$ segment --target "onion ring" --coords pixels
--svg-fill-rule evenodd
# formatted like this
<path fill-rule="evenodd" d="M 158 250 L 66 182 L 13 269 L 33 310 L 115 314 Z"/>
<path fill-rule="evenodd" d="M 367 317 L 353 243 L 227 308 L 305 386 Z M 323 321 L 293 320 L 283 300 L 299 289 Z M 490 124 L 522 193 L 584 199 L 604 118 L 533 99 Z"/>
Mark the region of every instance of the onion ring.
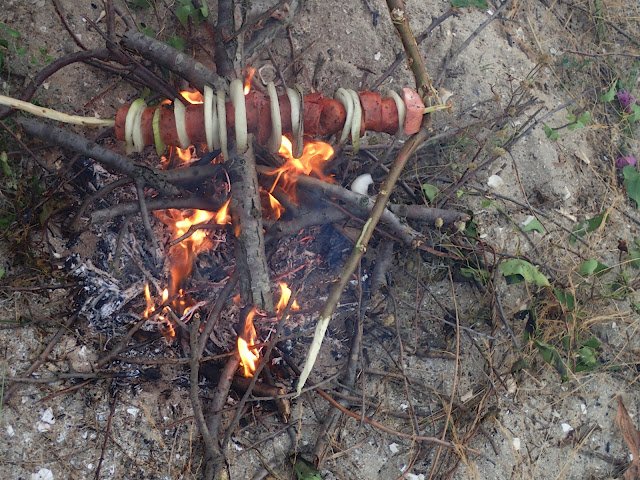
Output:
<path fill-rule="evenodd" d="M 286 91 L 290 102 L 291 108 L 292 139 L 293 153 L 292 151 L 293 158 L 300 158 L 303 149 L 300 123 L 300 100 L 299 91 L 295 90 L 291 88 L 287 88 Z"/>
<path fill-rule="evenodd" d="M 129 154 L 136 150 L 138 145 L 133 143 L 133 135 L 136 123 L 141 130 L 141 114 L 146 107 L 144 99 L 140 98 L 133 101 L 127 113 L 125 121 L 125 139 L 126 153 Z"/>
<path fill-rule="evenodd" d="M 220 144 L 220 148 L 225 161 L 228 160 L 227 134 L 226 123 L 226 102 L 225 93 L 222 91 L 218 91 L 216 95 L 216 101 L 217 105 L 218 127 Z"/>
<path fill-rule="evenodd" d="M 353 112 L 354 112 L 353 99 L 344 88 L 338 88 L 334 96 L 334 98 L 342 104 L 346 111 L 346 119 L 339 142 L 339 144 L 345 143 L 349 134 L 351 128 Z"/>
<path fill-rule="evenodd" d="M 270 152 L 274 154 L 278 152 L 281 146 L 282 140 L 282 124 L 279 103 L 276 89 L 274 83 L 271 81 L 267 83 L 267 91 L 270 101 L 271 131 L 271 135 L 268 142 L 268 148 Z"/>
<path fill-rule="evenodd" d="M 190 144 L 190 140 L 186 128 L 186 108 L 184 104 L 177 98 L 173 101 L 174 105 L 174 111 L 176 130 L 180 145 L 180 148 L 184 150 L 189 148 Z"/>
<path fill-rule="evenodd" d="M 235 114 L 235 129 L 236 148 L 239 154 L 245 153 L 248 148 L 248 134 L 246 110 L 246 106 L 244 92 L 244 82 L 240 79 L 234 79 L 230 85 L 230 95 Z"/>
<path fill-rule="evenodd" d="M 352 99 L 354 108 L 352 121 L 351 128 L 351 132 L 353 151 L 355 153 L 359 152 L 360 142 L 361 127 L 362 117 L 362 108 L 360 102 L 359 96 L 355 91 L 351 89 L 346 89 Z"/>
<path fill-rule="evenodd" d="M 387 93 L 388 97 L 391 97 L 395 101 L 398 113 L 398 128 L 397 135 L 402 135 L 404 132 L 404 125 L 406 117 L 406 106 L 403 101 L 401 97 L 393 90 L 389 90 Z"/>
<path fill-rule="evenodd" d="M 162 155 L 166 147 L 166 146 L 162 140 L 161 136 L 160 127 L 160 122 L 161 108 L 157 108 L 154 112 L 152 123 L 153 133 L 155 146 L 158 156 Z"/>

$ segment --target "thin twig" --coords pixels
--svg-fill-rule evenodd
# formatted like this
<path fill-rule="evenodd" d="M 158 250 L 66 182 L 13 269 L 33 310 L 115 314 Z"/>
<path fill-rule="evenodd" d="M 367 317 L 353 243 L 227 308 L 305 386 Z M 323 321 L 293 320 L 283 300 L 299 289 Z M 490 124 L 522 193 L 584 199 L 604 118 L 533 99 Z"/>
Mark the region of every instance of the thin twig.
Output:
<path fill-rule="evenodd" d="M 476 28 L 476 29 L 463 43 L 458 49 L 447 58 L 441 68 L 440 73 L 435 83 L 437 86 L 441 86 L 448 67 L 469 44 L 493 21 L 499 18 L 503 10 L 507 7 L 511 0 L 504 0 L 492 15 Z"/>

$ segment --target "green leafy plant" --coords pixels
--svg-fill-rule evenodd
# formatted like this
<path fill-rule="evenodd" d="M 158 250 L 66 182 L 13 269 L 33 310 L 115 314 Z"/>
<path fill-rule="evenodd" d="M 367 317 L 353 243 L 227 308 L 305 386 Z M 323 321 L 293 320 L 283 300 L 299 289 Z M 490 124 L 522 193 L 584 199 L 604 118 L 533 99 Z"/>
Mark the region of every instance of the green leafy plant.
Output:
<path fill-rule="evenodd" d="M 605 220 L 606 212 L 604 211 L 596 216 L 590 219 L 580 222 L 573 228 L 572 233 L 569 239 L 570 244 L 575 244 L 578 237 L 584 237 L 587 233 L 591 233 L 599 228 Z"/>
<path fill-rule="evenodd" d="M 7 51 L 11 48 L 11 44 L 13 43 L 13 47 L 18 54 L 22 54 L 26 53 L 26 49 L 20 49 L 15 46 L 15 42 L 21 38 L 21 33 L 17 30 L 13 29 L 9 27 L 3 23 L 0 23 L 0 71 L 3 69 L 5 56 Z"/>
<path fill-rule="evenodd" d="M 570 131 L 572 131 L 583 127 L 591 121 L 591 115 L 588 110 L 582 113 L 577 119 L 571 108 L 568 109 L 569 114 L 567 118 L 569 124 L 566 128 Z"/>
<path fill-rule="evenodd" d="M 550 284 L 548 279 L 533 265 L 525 260 L 517 259 L 509 259 L 509 260 L 502 262 L 499 266 L 503 273 L 508 284 L 516 284 L 523 281 L 540 286 L 549 286 Z"/>
<path fill-rule="evenodd" d="M 636 171 L 635 167 L 631 165 L 628 165 L 623 168 L 623 173 L 624 179 L 623 184 L 625 187 L 628 195 L 631 199 L 635 201 L 638 209 L 640 209 L 640 173 Z"/>
<path fill-rule="evenodd" d="M 193 4 L 191 0 L 177 0 L 178 7 L 176 8 L 175 13 L 181 23 L 185 29 L 188 28 L 189 20 L 190 18 L 197 26 L 201 20 L 208 18 L 208 7 L 206 2 L 202 2 L 202 8 L 196 8 Z"/>

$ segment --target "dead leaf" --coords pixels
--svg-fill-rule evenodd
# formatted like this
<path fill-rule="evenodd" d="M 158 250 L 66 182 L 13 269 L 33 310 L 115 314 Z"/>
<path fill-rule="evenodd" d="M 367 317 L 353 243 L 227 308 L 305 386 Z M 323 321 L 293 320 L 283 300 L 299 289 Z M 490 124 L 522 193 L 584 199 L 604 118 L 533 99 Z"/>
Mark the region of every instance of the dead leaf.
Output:
<path fill-rule="evenodd" d="M 640 479 L 640 433 L 635 427 L 631 418 L 628 413 L 620 396 L 618 396 L 618 409 L 616 417 L 616 421 L 620 427 L 623 437 L 631 452 L 633 459 L 630 467 L 624 472 L 624 480 L 636 480 Z"/>

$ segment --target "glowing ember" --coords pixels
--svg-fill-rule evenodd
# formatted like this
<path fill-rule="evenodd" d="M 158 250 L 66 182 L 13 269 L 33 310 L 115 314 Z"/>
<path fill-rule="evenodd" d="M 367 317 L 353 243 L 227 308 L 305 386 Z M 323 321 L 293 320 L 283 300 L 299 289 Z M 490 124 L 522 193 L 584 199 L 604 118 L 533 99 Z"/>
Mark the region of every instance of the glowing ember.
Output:
<path fill-rule="evenodd" d="M 323 171 L 326 165 L 328 160 L 332 158 L 334 154 L 333 148 L 327 143 L 319 141 L 312 141 L 305 143 L 302 156 L 298 159 L 293 158 L 293 150 L 292 143 L 287 137 L 283 136 L 279 155 L 286 159 L 285 164 L 273 173 L 277 176 L 269 193 L 272 193 L 277 183 L 282 177 L 284 185 L 281 187 L 293 196 L 295 202 L 295 196 L 292 192 L 292 183 L 288 178 L 288 173 L 298 174 L 313 175 L 326 182 L 333 183 L 333 179 L 329 176 L 325 175 Z"/>
<path fill-rule="evenodd" d="M 253 318 L 255 315 L 255 308 L 249 312 L 245 321 L 244 328 L 237 340 L 239 354 L 241 359 L 241 365 L 243 368 L 245 377 L 252 377 L 256 369 L 257 363 L 259 359 L 259 355 L 256 350 L 253 350 L 248 347 L 255 345 L 255 341 L 257 340 L 257 334 L 253 322 Z"/>
<path fill-rule="evenodd" d="M 192 104 L 202 104 L 203 102 L 203 95 L 198 91 L 184 91 L 180 92 L 185 99 Z"/>
<path fill-rule="evenodd" d="M 251 82 L 253 77 L 255 73 L 255 69 L 253 67 L 249 66 L 246 71 L 246 74 L 244 80 L 244 88 L 243 92 L 245 96 L 250 92 L 251 88 Z"/>
<path fill-rule="evenodd" d="M 281 297 L 278 303 L 275 308 L 277 313 L 280 313 L 284 311 L 290 299 L 292 293 L 291 289 L 287 285 L 287 284 L 283 282 L 278 282 L 281 290 Z M 291 307 L 291 310 L 296 310 L 301 309 L 295 299 Z"/>

